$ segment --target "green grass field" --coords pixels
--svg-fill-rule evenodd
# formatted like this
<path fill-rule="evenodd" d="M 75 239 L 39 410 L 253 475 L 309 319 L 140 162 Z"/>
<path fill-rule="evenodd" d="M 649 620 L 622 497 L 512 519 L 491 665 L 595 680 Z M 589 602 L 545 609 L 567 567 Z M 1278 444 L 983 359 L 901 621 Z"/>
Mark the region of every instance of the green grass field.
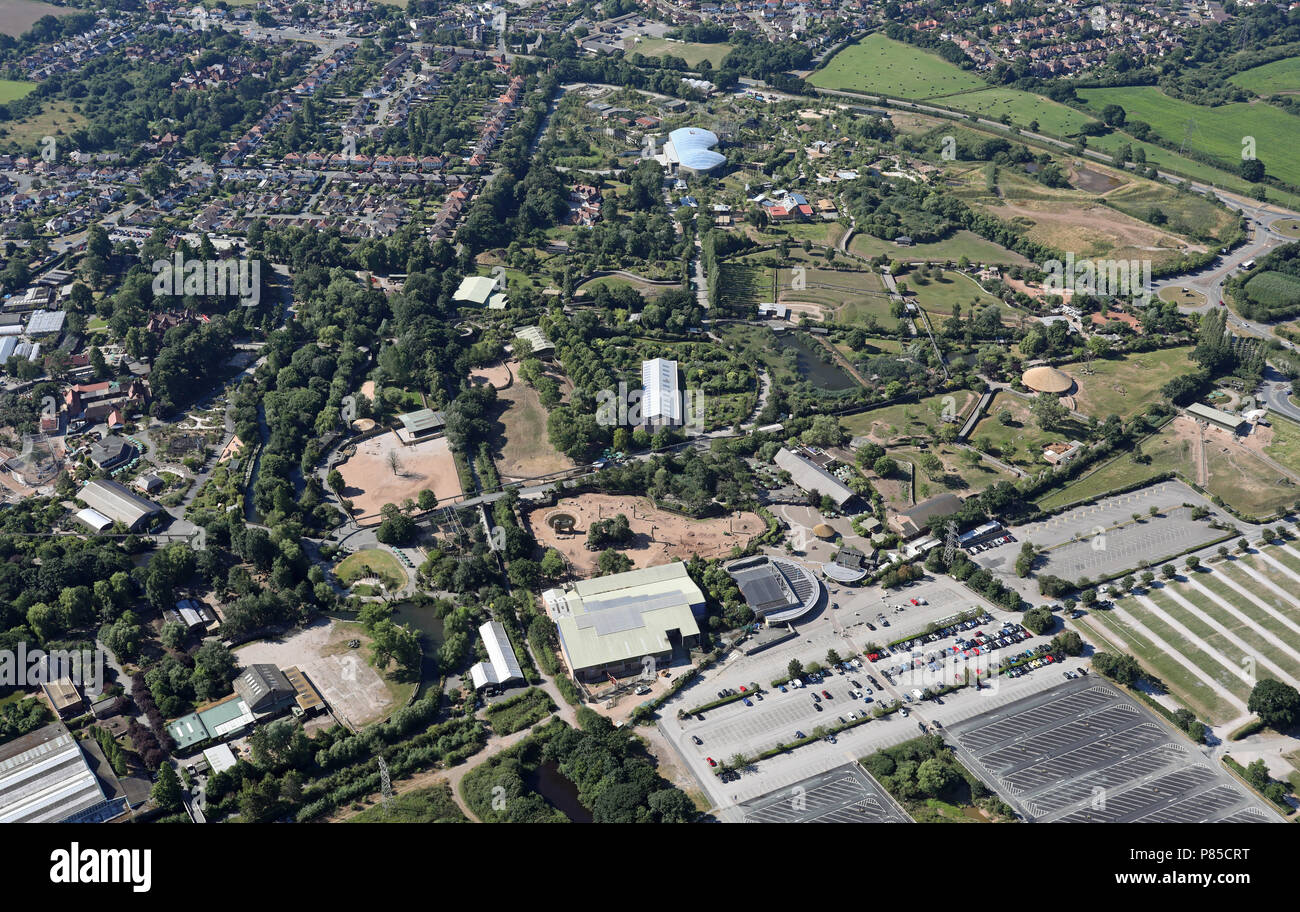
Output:
<path fill-rule="evenodd" d="M 1092 374 L 1086 375 L 1082 372 L 1085 365 L 1078 363 L 1063 365 L 1059 368 L 1074 378 L 1079 389 L 1074 395 L 1077 410 L 1102 420 L 1112 414 L 1117 414 L 1126 419 L 1145 410 L 1155 398 L 1160 387 L 1178 375 L 1191 372 L 1195 366 L 1190 360 L 1191 346 L 1128 355 L 1117 359 L 1095 360 L 1091 364 Z"/>
<path fill-rule="evenodd" d="M 1210 107 L 1200 106 L 1169 97 L 1154 86 L 1080 89 L 1078 94 L 1092 110 L 1099 112 L 1107 104 L 1117 104 L 1124 108 L 1128 119 L 1147 122 L 1165 141 L 1181 144 L 1186 137 L 1188 146 L 1213 156 L 1227 167 L 1234 167 L 1241 159 L 1244 137 L 1254 137 L 1257 157 L 1264 162 L 1269 172 L 1292 184 L 1300 184 L 1300 163 L 1292 153 L 1300 136 L 1300 124 L 1295 117 L 1271 106 L 1260 104 L 1236 103 Z M 1195 127 L 1188 138 L 1188 123 L 1195 121 Z"/>
<path fill-rule="evenodd" d="M 1046 468 L 1047 464 L 1041 456 L 1047 444 L 1078 438 L 1083 431 L 1082 427 L 1060 432 L 1044 432 L 1032 415 L 1028 401 L 1011 393 L 997 392 L 985 416 L 976 426 L 971 436 L 971 442 L 978 449 L 986 452 L 986 444 L 993 448 L 987 452 L 1001 460 L 1034 472 Z M 1013 421 L 1011 425 L 1004 425 L 997 417 L 1002 410 L 1010 411 Z"/>
<path fill-rule="evenodd" d="M 1277 462 L 1294 471 L 1300 472 L 1300 425 L 1272 412 L 1268 418 L 1271 424 L 1272 440 L 1265 448 L 1265 453 Z"/>
<path fill-rule="evenodd" d="M 8 80 L 0 79 L 0 103 L 9 102 L 23 98 L 36 88 L 36 83 L 24 81 Z"/>
<path fill-rule="evenodd" d="M 1180 193 L 1175 187 L 1144 180 L 1136 180 L 1107 194 L 1105 198 L 1107 203 L 1122 212 L 1145 221 L 1157 209 L 1167 217 L 1167 221 L 1162 227 L 1176 234 L 1195 239 L 1201 239 L 1221 245 L 1233 243 L 1241 236 L 1240 222 L 1236 212 L 1216 205 L 1200 194 L 1190 192 Z"/>
<path fill-rule="evenodd" d="M 647 57 L 673 56 L 682 59 L 691 67 L 697 67 L 701 61 L 706 60 L 716 69 L 732 49 L 732 45 L 725 43 L 712 44 L 677 41 L 664 38 L 643 38 L 626 46 L 626 55 L 639 53 Z"/>
<path fill-rule="evenodd" d="M 1016 323 L 1022 315 L 998 298 L 985 292 L 972 277 L 957 271 L 943 271 L 941 278 L 930 278 L 922 283 L 912 271 L 901 279 L 916 297 L 917 304 L 929 314 L 932 320 L 941 321 L 952 316 L 955 305 L 960 305 L 964 315 L 969 315 L 973 309 L 988 305 L 998 307 L 1004 323 Z"/>
<path fill-rule="evenodd" d="M 951 400 L 951 410 L 958 415 L 964 415 L 977 397 L 971 392 L 960 391 L 952 394 L 935 395 L 916 402 L 893 405 L 841 418 L 840 423 L 851 436 L 868 435 L 875 430 L 878 440 L 901 436 L 934 437 L 943 423 L 942 416 L 948 404 L 945 400 Z"/>
<path fill-rule="evenodd" d="M 995 87 L 979 91 L 932 99 L 936 104 L 953 107 L 981 115 L 986 118 L 1001 120 L 1005 114 L 1013 124 L 1025 127 L 1037 120 L 1040 132 L 1060 136 L 1077 134 L 1085 124 L 1094 119 L 1072 108 L 1033 93 L 1014 89 Z"/>
<path fill-rule="evenodd" d="M 1183 575 L 1183 579 L 1155 586 L 1144 595 L 1176 624 L 1182 626 L 1201 642 L 1194 642 L 1131 595 L 1117 599 L 1117 606 L 1136 618 L 1181 655 L 1192 661 L 1203 675 L 1215 681 L 1244 702 L 1250 693 L 1249 684 L 1231 670 L 1247 660 L 1255 662 L 1257 676 L 1278 676 L 1268 662 L 1292 677 L 1300 676 L 1300 596 L 1295 596 L 1295 579 L 1256 553 L 1210 564 L 1210 570 Z M 1223 724 L 1242 713 L 1185 666 L 1109 612 L 1092 612 L 1080 626 L 1087 631 L 1098 631 L 1129 650 L 1164 681 L 1173 696 L 1213 724 Z M 1264 552 L 1293 573 L 1300 572 L 1300 558 L 1285 546 L 1268 546 Z M 1287 593 L 1284 601 L 1277 592 Z"/>
<path fill-rule="evenodd" d="M 892 241 L 887 241 L 868 234 L 858 233 L 854 235 L 849 244 L 850 251 L 864 257 L 872 258 L 881 254 L 903 261 L 958 262 L 963 255 L 972 263 L 994 265 L 1029 265 L 1029 261 L 1021 255 L 1000 246 L 962 228 L 950 237 L 939 242 L 916 244 L 911 247 L 900 247 Z"/>
<path fill-rule="evenodd" d="M 1229 82 L 1262 96 L 1273 94 L 1291 92 L 1300 92 L 1300 57 L 1292 57 L 1249 69 L 1231 76 Z"/>
<path fill-rule="evenodd" d="M 390 591 L 402 588 L 407 580 L 406 573 L 393 555 L 386 551 L 375 549 L 355 552 L 347 557 L 335 567 L 335 574 L 342 585 L 349 586 L 356 580 L 371 577 L 378 577 Z"/>
<path fill-rule="evenodd" d="M 876 93 L 916 100 L 931 98 L 984 87 L 984 81 L 935 55 L 875 33 L 839 52 L 822 68 L 811 75 L 807 81 L 820 88 Z"/>

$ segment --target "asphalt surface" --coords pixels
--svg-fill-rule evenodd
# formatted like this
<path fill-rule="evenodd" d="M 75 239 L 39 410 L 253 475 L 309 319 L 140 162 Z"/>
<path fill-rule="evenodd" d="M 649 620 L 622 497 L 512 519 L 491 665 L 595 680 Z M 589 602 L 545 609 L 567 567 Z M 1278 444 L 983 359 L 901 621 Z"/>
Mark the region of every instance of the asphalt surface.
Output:
<path fill-rule="evenodd" d="M 1095 676 L 1084 677 L 948 727 L 945 734 L 961 761 L 1031 822 L 1131 822 L 1135 823 L 1280 822 L 1280 817 L 1183 738 L 1131 698 Z"/>

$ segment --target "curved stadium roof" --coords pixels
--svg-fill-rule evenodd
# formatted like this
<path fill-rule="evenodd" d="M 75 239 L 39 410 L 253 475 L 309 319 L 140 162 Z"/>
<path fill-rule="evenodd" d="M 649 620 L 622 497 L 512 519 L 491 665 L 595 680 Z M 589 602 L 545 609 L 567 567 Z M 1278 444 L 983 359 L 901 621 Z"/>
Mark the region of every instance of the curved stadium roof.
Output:
<path fill-rule="evenodd" d="M 700 128 L 680 128 L 670 132 L 669 137 L 676 151 L 681 165 L 696 171 L 707 171 L 725 162 L 725 157 L 711 148 L 719 143 L 718 137 L 710 131 Z"/>

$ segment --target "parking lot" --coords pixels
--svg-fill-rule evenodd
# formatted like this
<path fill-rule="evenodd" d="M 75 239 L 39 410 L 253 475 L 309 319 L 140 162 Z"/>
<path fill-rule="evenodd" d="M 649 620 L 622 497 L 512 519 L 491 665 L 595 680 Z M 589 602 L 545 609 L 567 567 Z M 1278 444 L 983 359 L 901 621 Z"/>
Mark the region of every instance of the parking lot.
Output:
<path fill-rule="evenodd" d="M 1043 521 L 1009 529 L 1015 541 L 971 555 L 977 564 L 989 570 L 1011 572 L 1023 541 L 1030 541 L 1043 552 L 1038 567 L 1039 573 L 1049 573 L 1071 581 L 1081 577 L 1102 578 L 1137 568 L 1142 560 L 1157 563 L 1210 542 L 1224 534 L 1209 527 L 1209 519 L 1193 521 L 1184 502 L 1214 510 L 1213 504 L 1182 482 L 1168 481 L 1124 495 L 1104 499 L 1094 505 L 1078 508 Z M 1148 510 L 1154 506 L 1160 510 L 1160 516 L 1151 517 Z M 1134 512 L 1143 518 L 1141 522 L 1133 523 Z"/>
<path fill-rule="evenodd" d="M 929 686 L 925 676 L 952 677 L 954 666 L 940 665 L 933 673 L 927 666 L 889 681 L 883 672 L 904 660 L 896 657 L 849 672 L 831 673 L 808 688 L 789 688 L 785 694 L 770 686 L 772 681 L 787 678 L 790 659 L 825 664 L 827 651 L 834 648 L 843 659 L 857 656 L 868 642 L 884 643 L 904 635 L 921 636 L 928 623 L 979 606 L 993 618 L 981 628 L 990 633 L 1020 616 L 994 608 L 950 579 L 927 580 L 883 595 L 892 626 L 871 632 L 842 604 L 839 609 L 826 607 L 801 627 L 799 637 L 748 657 L 734 652 L 662 708 L 659 728 L 722 812 L 784 788 L 788 788 L 880 749 L 919 736 L 921 725 L 938 721 L 943 725 L 980 714 L 1058 683 L 1065 670 L 1077 668 L 1079 660 L 1044 667 L 1016 678 L 995 677 L 980 689 L 968 688 L 941 698 L 943 702 L 907 702 L 912 688 Z M 707 760 L 723 765 L 739 753 L 749 758 L 774 746 L 794 742 L 800 732 L 811 737 L 818 726 L 833 728 L 851 713 L 868 714 L 878 703 L 898 701 L 909 710 L 870 720 L 838 734 L 834 743 L 823 739 L 760 761 L 724 782 Z M 763 700 L 753 699 L 748 707 L 740 700 L 705 712 L 703 721 L 693 716 L 679 720 L 676 713 L 711 703 L 723 689 L 751 688 L 754 683 L 764 690 Z M 973 667 L 994 668 L 1002 657 L 1047 643 L 1048 637 L 1034 637 L 994 653 L 962 659 Z M 883 594 L 876 588 L 837 597 L 874 618 Z M 921 657 L 957 642 L 951 638 L 921 646 Z M 851 699 L 849 691 L 869 688 L 873 693 Z M 925 599 L 930 605 L 911 606 L 910 598 Z M 908 608 L 895 613 L 890 606 L 906 602 Z M 815 703 L 809 690 L 815 690 L 821 700 Z"/>
<path fill-rule="evenodd" d="M 1276 822 L 1281 819 L 1185 740 L 1178 737 L 1161 721 L 1110 684 L 1092 676 L 1076 679 L 948 726 L 945 734 L 963 763 L 1032 822 Z"/>
<path fill-rule="evenodd" d="M 875 780 L 856 763 L 850 763 L 739 805 L 740 819 L 748 823 L 906 823 L 913 822 Z"/>

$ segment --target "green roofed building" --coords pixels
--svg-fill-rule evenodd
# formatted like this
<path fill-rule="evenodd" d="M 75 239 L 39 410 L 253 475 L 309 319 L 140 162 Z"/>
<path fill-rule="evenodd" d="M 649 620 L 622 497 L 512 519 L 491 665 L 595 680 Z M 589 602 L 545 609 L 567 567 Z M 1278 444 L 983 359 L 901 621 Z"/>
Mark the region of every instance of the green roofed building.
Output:
<path fill-rule="evenodd" d="M 445 429 L 446 422 L 444 413 L 426 408 L 412 412 L 398 415 L 397 419 L 402 425 L 396 432 L 399 439 L 405 446 L 413 443 L 433 437 Z"/>
<path fill-rule="evenodd" d="M 667 667 L 677 655 L 698 644 L 700 631 L 696 620 L 705 613 L 706 599 L 681 562 L 677 562 L 578 582 L 568 589 L 550 589 L 542 594 L 548 613 L 557 625 L 562 653 L 575 679 L 589 683 L 644 671 L 643 659 L 651 656 L 658 667 Z"/>
<path fill-rule="evenodd" d="M 219 740 L 228 736 L 241 734 L 251 729 L 256 718 L 248 705 L 237 693 L 232 695 L 202 710 L 187 715 L 168 723 L 167 730 L 176 743 L 179 753 L 208 740 Z"/>

